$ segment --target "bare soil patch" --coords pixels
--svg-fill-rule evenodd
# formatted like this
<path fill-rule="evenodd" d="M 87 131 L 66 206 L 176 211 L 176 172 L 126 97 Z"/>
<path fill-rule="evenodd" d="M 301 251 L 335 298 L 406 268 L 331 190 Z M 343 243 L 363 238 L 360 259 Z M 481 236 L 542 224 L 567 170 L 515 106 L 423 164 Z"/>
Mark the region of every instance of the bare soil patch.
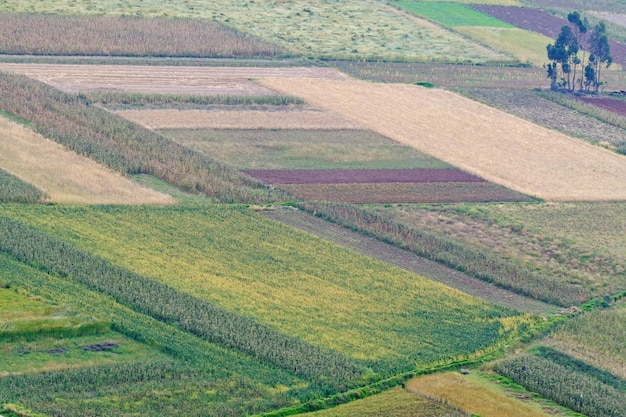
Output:
<path fill-rule="evenodd" d="M 173 204 L 171 197 L 142 186 L 119 174 L 85 157 L 75 153 L 54 142 L 49 140 L 22 126 L 5 118 L 0 118 L 0 167 L 45 192 L 51 201 L 70 204 Z"/>
<path fill-rule="evenodd" d="M 345 129 L 363 129 L 363 125 L 355 121 L 349 120 L 329 111 L 307 110 L 281 110 L 273 111 L 251 110 L 186 110 L 164 109 L 154 109 L 150 110 L 125 110 L 115 111 L 116 114 L 150 129 L 201 129 L 205 128 L 220 129 L 322 129 L 326 130 Z"/>
<path fill-rule="evenodd" d="M 549 200 L 626 200 L 626 158 L 609 151 L 545 128 L 447 91 L 410 85 L 380 84 L 358 81 L 298 79 L 273 79 L 263 79 L 262 84 L 287 94 L 300 96 L 312 105 L 333 111 L 345 117 L 358 121 L 376 132 L 438 158 L 472 174 L 522 193 Z"/>
<path fill-rule="evenodd" d="M 306 201 L 316 201 L 335 202 L 355 204 L 395 204 L 426 203 L 483 202 L 510 202 L 529 201 L 528 197 L 491 183 L 483 182 L 457 183 L 451 182 L 443 183 L 393 183 L 341 184 L 277 184 L 276 186 Z"/>
<path fill-rule="evenodd" d="M 354 170 L 247 170 L 243 172 L 267 184 L 335 184 L 396 183 L 413 183 L 484 182 L 483 179 L 455 169 L 399 169 L 381 170 L 358 169 Z"/>
<path fill-rule="evenodd" d="M 554 306 L 522 296 L 469 276 L 440 264 L 420 257 L 410 252 L 329 222 L 300 210 L 286 208 L 261 211 L 264 215 L 288 225 L 305 231 L 357 251 L 365 255 L 396 266 L 457 289 L 495 304 L 537 314 L 546 314 L 554 310 Z"/>
<path fill-rule="evenodd" d="M 347 79 L 345 75 L 333 69 L 309 67 L 272 68 L 250 67 L 222 67 L 168 66 L 114 65 L 33 64 L 0 63 L 0 71 L 8 71 L 25 75 L 46 83 L 67 92 L 118 91 L 150 93 L 194 94 L 217 95 L 271 95 L 275 92 L 250 80 L 263 77 L 286 77 Z"/>

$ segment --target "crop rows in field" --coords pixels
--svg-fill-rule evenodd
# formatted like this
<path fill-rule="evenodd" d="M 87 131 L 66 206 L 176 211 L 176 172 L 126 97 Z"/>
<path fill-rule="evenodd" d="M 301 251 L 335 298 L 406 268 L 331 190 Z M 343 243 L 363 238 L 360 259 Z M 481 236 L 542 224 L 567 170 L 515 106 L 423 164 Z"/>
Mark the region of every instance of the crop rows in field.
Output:
<path fill-rule="evenodd" d="M 617 149 L 626 149 L 626 130 L 609 124 L 558 104 L 531 91 L 520 89 L 483 89 L 462 89 L 462 93 L 474 99 L 548 128 L 558 130 L 566 134 L 584 139 L 595 144 L 601 143 L 613 146 Z"/>
<path fill-rule="evenodd" d="M 223 95 L 270 95 L 276 93 L 249 80 L 267 77 L 302 77 L 346 79 L 345 75 L 335 70 L 326 68 L 300 67 L 275 68 L 249 67 L 146 66 L 138 65 L 84 65 L 62 64 L 23 64 L 1 63 L 0 70 L 22 74 L 49 84 L 66 92 L 75 93 L 99 92 L 103 91 L 153 93 Z"/>
<path fill-rule="evenodd" d="M 465 26 L 477 26 L 490 27 L 510 28 L 515 27 L 510 24 L 462 4 L 451 2 L 426 2 L 404 1 L 398 1 L 393 4 L 434 21 L 444 26 L 450 27 Z"/>
<path fill-rule="evenodd" d="M 100 207 L 83 208 L 27 206 L 19 208 L 3 207 L 4 214 L 36 226 L 84 250 L 117 263 L 112 269 L 127 268 L 132 272 L 121 274 L 117 284 L 103 287 L 103 280 L 89 278 L 99 273 L 80 274 L 80 279 L 137 307 L 137 301 L 128 301 L 140 288 L 142 296 L 151 299 L 138 304 L 153 314 L 175 320 L 190 331 L 223 343 L 234 334 L 239 334 L 229 344 L 248 352 L 252 349 L 257 357 L 286 364 L 296 361 L 311 363 L 322 356 L 308 352 L 304 358 L 296 346 L 311 346 L 330 355 L 345 355 L 350 364 L 365 361 L 370 367 L 384 374 L 447 358 L 456 358 L 489 348 L 517 329 L 517 325 L 504 329 L 503 322 L 524 321 L 511 312 L 419 276 L 397 269 L 265 218 L 243 207 L 160 208 Z M 297 365 L 298 374 L 328 372 L 346 368 L 334 359 L 319 368 Z M 294 352 L 276 357 L 260 346 L 274 345 L 276 337 L 291 340 L 286 346 Z M 214 324 L 225 318 L 233 316 L 235 311 L 243 321 L 228 331 Z M 219 306 L 215 312 L 206 323 L 202 316 L 211 305 Z M 88 258 L 92 268 L 108 265 Z M 258 337 L 257 329 L 264 329 L 266 336 Z M 242 323 L 254 322 L 255 330 Z M 135 273 L 149 278 L 134 278 Z M 346 379 L 337 375 L 337 382 Z M 79 277 L 73 269 L 69 274 Z"/>
<path fill-rule="evenodd" d="M 0 116 L 0 166 L 32 184 L 44 192 L 48 200 L 59 203 L 74 204 L 172 204 L 172 199 L 168 196 L 142 186 L 94 161 L 84 156 L 79 155 L 19 124 Z M 40 192 L 38 200 L 44 196 Z"/>
<path fill-rule="evenodd" d="M 495 17 L 518 27 L 540 33 L 552 39 L 556 39 L 559 35 L 562 26 L 569 25 L 568 21 L 542 10 L 524 7 L 516 7 L 484 5 L 472 5 L 471 7 L 477 10 Z M 626 45 L 609 38 L 609 43 L 613 62 L 626 68 Z"/>
<path fill-rule="evenodd" d="M 97 4 L 87 3 L 76 4 L 68 0 L 31 4 L 13 0 L 7 0 L 0 8 L 0 12 L 65 14 L 69 11 L 74 14 L 103 15 L 128 15 L 150 17 L 164 16 L 213 20 L 238 28 L 247 33 L 280 45 L 285 49 L 307 56 L 326 58 L 372 59 L 457 62 L 513 62 L 512 58 L 479 45 L 429 22 L 401 12 L 385 3 L 373 0 L 345 0 L 337 3 L 319 0 L 294 0 L 287 2 L 248 2 L 224 0 L 215 0 L 209 3 L 191 4 L 184 0 L 175 0 L 165 3 L 152 0 L 128 0 L 122 3 L 111 0 L 102 1 Z"/>
<path fill-rule="evenodd" d="M 368 256 L 399 267 L 460 290 L 473 296 L 481 298 L 489 302 L 520 311 L 536 314 L 547 314 L 554 310 L 554 306 L 516 294 L 435 262 L 420 257 L 411 252 L 404 250 L 385 242 L 362 234 L 310 214 L 301 210 L 286 208 L 276 208 L 260 211 L 263 215 L 357 251 Z"/>
<path fill-rule="evenodd" d="M 416 86 L 380 84 L 361 81 L 347 81 L 312 79 L 274 79 L 261 80 L 262 84 L 287 94 L 299 96 L 314 106 L 336 112 L 344 117 L 358 121 L 374 131 L 436 157 L 470 173 L 511 189 L 532 196 L 552 200 L 626 200 L 626 165 L 622 156 L 534 124 L 447 91 Z"/>
<path fill-rule="evenodd" d="M 286 54 L 284 50 L 263 40 L 241 33 L 212 21 L 204 21 L 197 19 L 152 18 L 100 16 L 86 16 L 15 14 L 0 13 L 0 54 L 49 55 L 100 55 L 123 56 L 230 57 L 274 57 Z"/>
<path fill-rule="evenodd" d="M 16 177 L 1 169 L 0 170 L 0 203 L 33 203 L 42 201 L 46 198 L 46 194 L 32 185 Z"/>
<path fill-rule="evenodd" d="M 181 330 L 119 304 L 110 297 L 89 290 L 80 284 L 47 272 L 42 272 L 0 253 L 0 275 L 4 284 L 25 291 L 28 295 L 44 299 L 57 304 L 66 305 L 99 317 L 107 317 L 113 327 L 124 335 L 149 346 L 177 360 L 194 363 L 195 371 L 190 376 L 188 366 L 166 360 L 146 363 L 142 361 L 126 365 L 89 368 L 83 371 L 36 373 L 0 379 L 2 402 L 17 402 L 37 411 L 51 411 L 68 416 L 107 416 L 123 407 L 144 414 L 148 409 L 160 414 L 165 410 L 192 416 L 204 416 L 209 411 L 216 413 L 251 413 L 278 408 L 287 405 L 295 398 L 304 399 L 319 395 L 319 386 L 307 382 L 293 375 L 247 356 L 207 342 Z M 156 389 L 168 392 L 168 397 L 151 395 Z M 97 388 L 97 395 L 84 393 L 84 387 Z M 284 392 L 273 389 L 279 384 L 284 387 Z M 237 399 L 235 406 L 224 400 Z M 139 373 L 141 380 L 134 378 Z"/>

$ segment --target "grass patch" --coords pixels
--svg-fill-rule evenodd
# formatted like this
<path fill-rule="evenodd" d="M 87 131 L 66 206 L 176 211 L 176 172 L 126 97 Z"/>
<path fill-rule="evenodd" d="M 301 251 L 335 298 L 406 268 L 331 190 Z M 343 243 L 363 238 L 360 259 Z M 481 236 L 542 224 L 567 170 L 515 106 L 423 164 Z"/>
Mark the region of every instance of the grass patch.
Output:
<path fill-rule="evenodd" d="M 385 137 L 370 131 L 360 130 L 238 130 L 182 129 L 178 130 L 163 130 L 159 132 L 182 144 L 225 163 L 238 169 L 391 169 L 414 168 L 449 168 L 449 165 L 411 148 L 397 143 Z"/>
<path fill-rule="evenodd" d="M 474 26 L 500 28 L 514 28 L 514 26 L 501 20 L 475 10 L 462 4 L 455 2 L 433 2 L 400 1 L 392 3 L 395 5 L 447 27 L 454 28 L 458 26 Z"/>
<path fill-rule="evenodd" d="M 455 30 L 495 49 L 504 51 L 518 58 L 519 62 L 527 62 L 539 67 L 548 61 L 546 54 L 546 45 L 553 41 L 553 40 L 540 34 L 517 28 L 500 28 L 473 26 L 457 26 Z"/>
<path fill-rule="evenodd" d="M 210 302 L 283 333 L 324 349 L 330 349 L 371 366 L 374 370 L 386 374 L 396 370 L 410 370 L 417 364 L 424 364 L 471 355 L 476 352 L 487 350 L 518 330 L 525 320 L 506 309 L 496 307 L 420 277 L 362 256 L 265 218 L 245 208 L 207 206 L 200 208 L 175 207 L 162 209 L 109 207 L 95 208 L 44 208 L 31 211 L 4 209 L 2 213 L 43 229 L 82 249 L 103 257 L 120 266 L 167 284 L 179 291 Z"/>
<path fill-rule="evenodd" d="M 430 23 L 404 14 L 384 3 L 372 0 L 348 0 L 337 2 L 298 0 L 287 2 L 234 2 L 227 0 L 219 0 L 201 5 L 189 3 L 183 0 L 170 1 L 165 4 L 155 0 L 128 0 L 122 3 L 112 0 L 101 1 L 96 4 L 82 0 L 77 2 L 66 0 L 51 2 L 25 3 L 14 0 L 9 0 L 0 7 L 0 12 L 57 14 L 159 17 L 163 16 L 212 20 L 240 29 L 251 35 L 279 45 L 283 48 L 307 56 L 322 58 L 376 59 L 396 60 L 461 62 L 514 62 L 511 57 L 488 49 Z"/>
<path fill-rule="evenodd" d="M 0 203 L 36 203 L 41 202 L 46 198 L 46 194 L 32 185 L 1 169 L 0 170 Z"/>

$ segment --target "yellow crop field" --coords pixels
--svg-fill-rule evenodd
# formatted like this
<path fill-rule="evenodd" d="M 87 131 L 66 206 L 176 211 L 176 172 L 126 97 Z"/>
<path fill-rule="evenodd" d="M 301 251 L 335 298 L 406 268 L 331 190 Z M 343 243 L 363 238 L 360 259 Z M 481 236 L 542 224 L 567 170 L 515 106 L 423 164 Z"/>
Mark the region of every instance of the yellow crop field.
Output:
<path fill-rule="evenodd" d="M 45 192 L 53 202 L 73 204 L 173 204 L 171 197 L 142 186 L 119 174 L 83 156 L 77 154 L 19 124 L 0 116 L 0 167 Z"/>
<path fill-rule="evenodd" d="M 556 201 L 597 201 L 626 199 L 626 157 L 545 128 L 451 92 L 412 85 L 371 83 L 363 81 L 351 81 L 273 78 L 260 80 L 263 85 L 286 94 L 298 96 L 317 107 L 333 111 L 345 117 L 359 122 L 376 132 L 433 156 L 487 180 L 535 197 Z"/>
<path fill-rule="evenodd" d="M 362 125 L 357 122 L 348 120 L 328 111 L 306 110 L 274 111 L 248 110 L 186 110 L 164 109 L 155 109 L 151 110 L 122 110 L 114 112 L 122 117 L 151 129 L 200 129 L 204 128 L 225 129 L 363 129 Z"/>
<path fill-rule="evenodd" d="M 429 398 L 434 399 L 461 409 L 469 414 L 485 417 L 545 417 L 549 415 L 543 412 L 537 407 L 533 407 L 517 399 L 508 396 L 502 391 L 489 385 L 476 375 L 466 376 L 456 373 L 439 373 L 416 378 L 406 384 L 407 391 L 424 395 Z"/>

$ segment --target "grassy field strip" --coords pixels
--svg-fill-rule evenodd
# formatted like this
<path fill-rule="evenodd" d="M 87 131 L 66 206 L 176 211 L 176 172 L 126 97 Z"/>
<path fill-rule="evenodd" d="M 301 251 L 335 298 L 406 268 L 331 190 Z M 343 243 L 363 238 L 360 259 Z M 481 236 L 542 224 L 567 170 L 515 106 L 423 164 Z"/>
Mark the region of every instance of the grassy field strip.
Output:
<path fill-rule="evenodd" d="M 173 204 L 171 197 L 140 185 L 117 173 L 85 157 L 68 150 L 62 146 L 45 138 L 22 126 L 0 116 L 0 167 L 14 175 L 30 183 L 47 194 L 51 201 L 68 204 Z"/>
<path fill-rule="evenodd" d="M 305 67 L 273 68 L 251 67 L 218 67 L 114 65 L 35 64 L 0 63 L 0 70 L 22 74 L 49 84 L 67 92 L 116 91 L 151 93 L 165 93 L 219 95 L 270 95 L 276 93 L 271 90 L 252 82 L 251 79 L 266 77 L 290 77 L 347 79 L 347 76 L 334 69 Z"/>
<path fill-rule="evenodd" d="M 473 9 L 457 2 L 421 1 L 399 1 L 394 4 L 411 12 L 436 22 L 444 26 L 455 28 L 459 26 L 473 26 L 486 27 L 513 28 L 514 26 L 510 24 L 486 14 Z"/>
<path fill-rule="evenodd" d="M 261 214 L 279 221 L 289 226 L 297 228 L 364 254 L 365 255 L 393 265 L 457 289 L 495 304 L 535 314 L 548 314 L 554 311 L 556 307 L 506 290 L 467 275 L 438 263 L 419 257 L 412 253 L 383 242 L 329 222 L 300 210 L 290 209 L 261 210 Z"/>
<path fill-rule="evenodd" d="M 540 67 L 548 61 L 546 54 L 546 45 L 554 42 L 554 40 L 537 33 L 517 28 L 500 28 L 473 26 L 457 26 L 455 30 L 495 49 L 504 51 L 516 57 L 522 62 L 528 62 Z"/>
<path fill-rule="evenodd" d="M 152 110 L 120 110 L 113 113 L 151 129 L 202 129 L 206 128 L 221 129 L 320 129 L 326 130 L 341 129 L 365 129 L 360 123 L 342 117 L 330 111 L 302 110 L 276 111 L 248 110 L 187 110 L 156 109 Z"/>
<path fill-rule="evenodd" d="M 0 203 L 33 203 L 42 202 L 46 197 L 45 193 L 30 184 L 15 176 L 1 169 L 0 170 Z"/>
<path fill-rule="evenodd" d="M 522 193 L 549 200 L 626 200 L 626 158 L 611 152 L 547 129 L 447 91 L 410 85 L 378 84 L 361 81 L 347 81 L 273 78 L 261 80 L 262 84 L 286 94 L 300 96 L 316 107 L 334 111 L 343 116 L 360 122 L 379 133 L 432 155 L 473 174 Z"/>
<path fill-rule="evenodd" d="M 478 62 L 496 61 L 512 62 L 512 57 L 496 52 L 427 21 L 389 6 L 387 2 L 376 0 L 347 0 L 337 1 L 315 0 L 267 1 L 219 0 L 201 3 L 184 0 L 171 0 L 166 3 L 156 0 L 101 0 L 96 3 L 86 0 L 62 0 L 32 3 L 15 0 L 6 0 L 0 6 L 0 12 L 106 15 L 122 15 L 150 17 L 188 17 L 215 20 L 307 56 L 330 58 L 373 58 L 393 60 L 404 59 L 415 61 Z"/>
<path fill-rule="evenodd" d="M 418 393 L 461 409 L 469 414 L 485 417 L 544 417 L 552 415 L 542 411 L 538 405 L 533 406 L 518 399 L 509 397 L 498 387 L 487 385 L 481 378 L 474 375 L 464 376 L 458 373 L 445 373 L 424 376 L 416 378 L 408 382 L 406 386 L 409 392 Z"/>

